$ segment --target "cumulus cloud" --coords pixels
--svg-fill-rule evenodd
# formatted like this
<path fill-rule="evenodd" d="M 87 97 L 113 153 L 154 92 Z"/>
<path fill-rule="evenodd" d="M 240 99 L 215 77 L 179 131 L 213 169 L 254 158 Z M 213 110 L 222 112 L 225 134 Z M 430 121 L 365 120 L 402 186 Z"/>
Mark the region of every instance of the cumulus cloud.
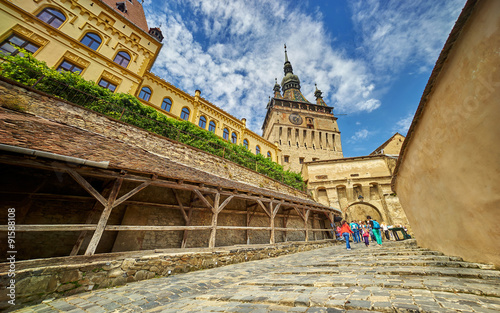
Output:
<path fill-rule="evenodd" d="M 362 41 L 361 48 L 377 73 L 395 73 L 403 69 L 409 64 L 419 64 L 420 71 L 424 72 L 432 68 L 453 25 L 455 19 L 464 5 L 465 0 L 438 1 L 432 0 L 416 1 L 384 0 L 359 0 L 350 2 L 352 11 L 352 19 L 358 31 Z"/>
<path fill-rule="evenodd" d="M 396 124 L 393 131 L 396 132 L 398 132 L 403 135 L 406 136 L 408 130 L 411 125 L 412 122 L 414 117 L 414 114 L 410 114 L 396 122 Z"/>
<path fill-rule="evenodd" d="M 370 112 L 380 107 L 381 103 L 374 94 L 375 85 L 373 75 L 363 60 L 347 57 L 341 52 L 333 49 L 323 23 L 314 16 L 303 13 L 299 6 L 293 7 L 289 2 L 269 0 L 254 1 L 236 0 L 232 1 L 192 0 L 176 0 L 161 2 L 147 0 L 144 4 L 150 27 L 160 25 L 165 38 L 164 45 L 153 69 L 154 73 L 189 93 L 193 94 L 195 89 L 200 89 L 203 97 L 238 118 L 246 117 L 249 128 L 259 133 L 266 111 L 266 106 L 276 78 L 281 82 L 284 59 L 283 43 L 287 44 L 288 55 L 294 70 L 301 80 L 301 90 L 309 101 L 314 102 L 314 82 L 323 92 L 324 100 L 338 112 L 346 113 L 361 112 Z"/>
<path fill-rule="evenodd" d="M 351 142 L 355 142 L 359 140 L 366 139 L 370 134 L 370 132 L 366 129 L 362 129 L 360 130 L 355 132 L 355 133 L 350 139 Z"/>

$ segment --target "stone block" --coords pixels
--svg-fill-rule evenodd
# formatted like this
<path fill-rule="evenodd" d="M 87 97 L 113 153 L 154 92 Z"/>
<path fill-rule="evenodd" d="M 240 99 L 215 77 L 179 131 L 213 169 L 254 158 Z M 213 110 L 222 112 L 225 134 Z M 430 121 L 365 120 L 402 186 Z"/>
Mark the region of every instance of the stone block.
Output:
<path fill-rule="evenodd" d="M 123 276 L 124 273 L 125 275 L 125 272 L 119 268 L 112 268 L 108 273 L 108 277 L 110 278 L 114 278 L 118 277 Z"/>
<path fill-rule="evenodd" d="M 80 280 L 82 277 L 82 275 L 80 271 L 78 270 L 66 270 L 58 275 L 60 284 L 63 284 L 74 281 Z"/>

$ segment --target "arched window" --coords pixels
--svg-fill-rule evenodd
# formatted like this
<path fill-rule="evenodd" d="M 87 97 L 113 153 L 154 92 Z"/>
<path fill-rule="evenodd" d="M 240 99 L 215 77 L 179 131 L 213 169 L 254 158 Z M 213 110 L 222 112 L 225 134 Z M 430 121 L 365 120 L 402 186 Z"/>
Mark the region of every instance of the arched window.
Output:
<path fill-rule="evenodd" d="M 214 121 L 210 121 L 209 126 L 209 131 L 215 133 L 216 127 L 216 123 Z"/>
<path fill-rule="evenodd" d="M 246 139 L 244 139 L 243 142 L 244 147 L 247 149 L 248 149 L 249 145 L 248 140 Z"/>
<path fill-rule="evenodd" d="M 201 116 L 199 120 L 199 127 L 203 128 L 204 129 L 206 128 L 206 124 L 207 122 L 206 117 L 202 116 Z"/>
<path fill-rule="evenodd" d="M 171 108 L 172 102 L 170 98 L 164 98 L 164 99 L 161 106 L 162 109 L 168 112 L 170 112 Z"/>
<path fill-rule="evenodd" d="M 270 151 L 268 151 L 267 154 L 267 158 L 271 159 L 272 156 Z"/>
<path fill-rule="evenodd" d="M 7 40 L 3 41 L 0 45 L 0 53 L 8 55 L 18 55 L 23 56 L 24 54 L 20 52 L 18 48 L 22 48 L 26 50 L 31 53 L 35 53 L 40 47 L 16 35 L 11 35 Z"/>
<path fill-rule="evenodd" d="M 225 140 L 229 140 L 229 130 L 226 128 L 224 128 L 223 133 L 223 137 Z"/>
<path fill-rule="evenodd" d="M 234 144 L 238 143 L 237 142 L 237 134 L 233 132 L 231 136 L 231 142 Z"/>
<path fill-rule="evenodd" d="M 180 117 L 180 118 L 184 120 L 188 120 L 189 119 L 190 111 L 187 107 L 184 107 L 182 110 Z"/>
<path fill-rule="evenodd" d="M 38 18 L 44 22 L 55 28 L 59 28 L 66 19 L 65 15 L 61 12 L 59 10 L 52 8 L 44 8 L 37 16 Z"/>
<path fill-rule="evenodd" d="M 145 101 L 149 101 L 150 98 L 152 93 L 151 89 L 147 87 L 143 87 L 140 92 L 139 94 L 139 98 L 145 100 Z"/>
<path fill-rule="evenodd" d="M 260 148 L 257 144 L 256 149 L 256 154 L 259 155 L 260 153 Z"/>
<path fill-rule="evenodd" d="M 99 47 L 102 41 L 102 40 L 99 35 L 98 35 L 95 33 L 89 32 L 82 38 L 81 43 L 89 47 L 94 50 L 97 50 Z"/>
<path fill-rule="evenodd" d="M 124 51 L 119 51 L 121 52 L 118 52 L 114 59 L 114 62 L 125 68 L 127 67 L 131 59 L 129 54 L 128 53 Z"/>

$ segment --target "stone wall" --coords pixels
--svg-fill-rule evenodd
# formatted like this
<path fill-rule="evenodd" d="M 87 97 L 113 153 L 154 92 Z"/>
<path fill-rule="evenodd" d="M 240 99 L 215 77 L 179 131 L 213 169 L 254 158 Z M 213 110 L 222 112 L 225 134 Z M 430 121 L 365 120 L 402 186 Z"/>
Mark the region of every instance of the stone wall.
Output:
<path fill-rule="evenodd" d="M 468 2 L 452 31 L 428 83 L 403 148 L 393 184 L 411 224 L 419 246 L 440 251 L 446 254 L 459 256 L 468 261 L 492 263 L 500 267 L 499 231 L 500 211 L 500 103 L 500 26 L 499 22 L 500 2 L 493 0 Z"/>
<path fill-rule="evenodd" d="M 24 88 L 0 80 L 0 106 L 13 107 L 31 114 L 104 135 L 109 138 L 117 139 L 142 148 L 152 153 L 165 157 L 174 161 L 227 179 L 231 179 L 261 188 L 265 188 L 304 199 L 311 199 L 307 194 L 254 171 L 227 160 L 192 147 L 174 141 L 86 109 L 71 103 Z"/>
<path fill-rule="evenodd" d="M 268 258 L 326 247 L 336 244 L 332 239 L 314 242 L 290 242 L 282 244 L 244 247 L 236 246 L 225 249 L 219 248 L 215 252 L 207 249 L 194 249 L 186 252 L 174 253 L 145 251 L 140 255 L 127 253 L 88 257 L 81 256 L 68 258 L 57 258 L 49 260 L 40 260 L 22 261 L 16 263 L 16 307 L 24 305 L 37 303 L 44 299 L 62 297 L 91 290 L 122 285 L 131 282 L 160 277 L 232 264 Z M 4 263 L 0 267 L 0 286 L 6 286 L 9 279 L 8 274 L 8 264 Z M 6 293 L 0 293 L 0 310 L 8 307 Z"/>

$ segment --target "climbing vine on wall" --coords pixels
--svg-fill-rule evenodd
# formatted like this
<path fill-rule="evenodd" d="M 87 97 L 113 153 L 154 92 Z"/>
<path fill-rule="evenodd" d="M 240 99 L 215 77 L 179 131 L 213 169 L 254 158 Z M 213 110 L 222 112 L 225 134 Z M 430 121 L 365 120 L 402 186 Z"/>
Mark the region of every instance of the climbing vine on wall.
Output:
<path fill-rule="evenodd" d="M 189 122 L 170 118 L 153 108 L 144 105 L 135 97 L 129 94 L 121 93 L 113 93 L 107 89 L 99 86 L 94 81 L 87 81 L 77 74 L 65 71 L 59 72 L 47 66 L 45 62 L 37 60 L 25 51 L 21 50 L 22 53 L 15 56 L 2 56 L 0 67 L 1 75 L 5 77 L 47 93 L 119 120 L 221 157 L 268 176 L 300 190 L 305 190 L 305 185 L 301 174 L 284 170 L 282 166 L 261 155 L 256 155 L 252 153 L 242 145 L 236 145 L 224 140 L 213 133 L 200 128 Z"/>

